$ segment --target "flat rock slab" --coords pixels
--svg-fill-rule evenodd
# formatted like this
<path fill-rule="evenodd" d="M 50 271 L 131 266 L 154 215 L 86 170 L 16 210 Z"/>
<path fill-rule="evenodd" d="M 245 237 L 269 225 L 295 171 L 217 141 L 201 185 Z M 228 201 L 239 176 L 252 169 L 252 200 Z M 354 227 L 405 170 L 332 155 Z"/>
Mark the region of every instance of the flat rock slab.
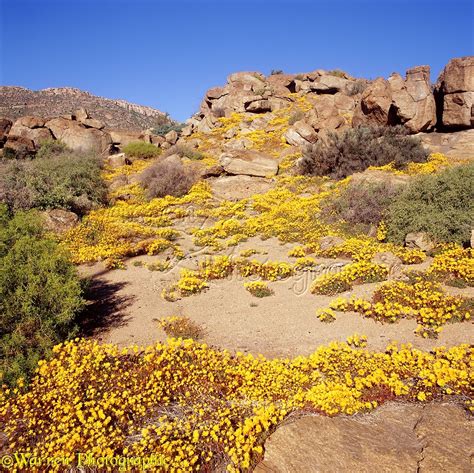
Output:
<path fill-rule="evenodd" d="M 256 467 L 255 472 L 308 473 L 410 473 L 473 472 L 472 458 L 474 454 L 474 433 L 473 424 L 466 412 L 461 406 L 449 403 L 434 403 L 425 405 L 398 403 L 387 403 L 368 415 L 328 417 L 318 415 L 297 418 L 284 424 L 269 437 L 265 444 L 264 460 Z"/>

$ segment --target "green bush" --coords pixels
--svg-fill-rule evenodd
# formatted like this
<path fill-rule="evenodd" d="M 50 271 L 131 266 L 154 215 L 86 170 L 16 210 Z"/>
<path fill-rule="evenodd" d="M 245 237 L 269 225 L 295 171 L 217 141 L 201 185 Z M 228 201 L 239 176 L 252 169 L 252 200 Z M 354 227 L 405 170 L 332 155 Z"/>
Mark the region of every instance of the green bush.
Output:
<path fill-rule="evenodd" d="M 45 238 L 43 232 L 39 216 L 31 212 L 21 212 L 10 218 L 5 205 L 0 207 L 0 370 L 3 374 L 2 382 L 11 385 L 20 377 L 28 378 L 35 368 L 38 360 L 47 356 L 53 346 L 67 338 L 75 335 L 77 330 L 74 324 L 74 320 L 84 304 L 80 282 L 75 269 L 64 252 L 55 241 Z"/>
<path fill-rule="evenodd" d="M 49 158 L 63 154 L 71 151 L 63 141 L 50 139 L 43 141 L 41 145 L 36 154 L 36 159 L 42 159 Z"/>
<path fill-rule="evenodd" d="M 162 136 L 166 135 L 168 132 L 173 131 L 180 133 L 183 128 L 185 127 L 185 123 L 168 123 L 155 127 L 152 131 L 153 133 L 157 135 Z"/>
<path fill-rule="evenodd" d="M 469 241 L 472 227 L 474 229 L 474 163 L 446 169 L 438 174 L 422 176 L 411 182 L 393 201 L 388 210 L 387 225 L 387 237 L 391 242 L 402 243 L 406 235 L 411 232 L 426 232 L 437 242 L 449 242 L 464 243 Z"/>
<path fill-rule="evenodd" d="M 137 142 L 132 142 L 123 147 L 123 152 L 128 156 L 132 158 L 143 159 L 147 159 L 159 156 L 161 153 L 161 149 L 150 143 L 142 141 L 135 141 Z"/>
<path fill-rule="evenodd" d="M 394 127 L 361 127 L 347 130 L 341 133 L 332 132 L 328 134 L 327 139 L 321 140 L 307 148 L 304 152 L 299 164 L 299 169 L 301 173 L 321 176 L 326 175 L 338 179 L 343 178 L 353 173 L 362 171 L 371 166 L 379 166 L 391 163 L 398 169 L 403 168 L 408 162 L 426 162 L 429 153 L 424 149 L 419 139 L 407 135 L 407 130 L 399 125 Z"/>
<path fill-rule="evenodd" d="M 33 208 L 44 209 L 60 208 L 73 211 L 82 216 L 97 205 L 105 203 L 107 194 L 106 185 L 101 176 L 102 161 L 99 157 L 88 154 L 82 154 L 69 150 L 62 145 L 54 145 L 48 143 L 40 148 L 37 159 L 22 161 L 15 161 L 8 164 L 0 177 L 0 202 L 6 203 L 11 210 L 25 210 Z"/>

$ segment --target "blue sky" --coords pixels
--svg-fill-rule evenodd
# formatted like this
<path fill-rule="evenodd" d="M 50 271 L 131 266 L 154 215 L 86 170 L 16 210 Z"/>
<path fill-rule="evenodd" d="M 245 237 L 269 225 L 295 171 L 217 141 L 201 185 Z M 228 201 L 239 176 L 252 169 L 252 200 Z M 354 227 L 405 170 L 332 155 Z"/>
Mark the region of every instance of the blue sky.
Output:
<path fill-rule="evenodd" d="M 330 1 L 286 0 L 155 1 L 147 0 L 1 0 L 0 81 L 1 85 L 19 85 L 34 89 L 64 86 L 77 87 L 105 97 L 121 98 L 169 112 L 173 118 L 184 120 L 196 111 L 205 91 L 211 87 L 224 84 L 229 73 L 242 70 L 256 70 L 267 74 L 273 69 L 281 69 L 287 72 L 303 72 L 321 68 L 327 69 L 340 68 L 356 76 L 371 78 L 388 75 L 394 71 L 404 73 L 407 68 L 422 64 L 431 64 L 433 82 L 449 58 L 473 54 L 473 0 L 334 0 Z"/>

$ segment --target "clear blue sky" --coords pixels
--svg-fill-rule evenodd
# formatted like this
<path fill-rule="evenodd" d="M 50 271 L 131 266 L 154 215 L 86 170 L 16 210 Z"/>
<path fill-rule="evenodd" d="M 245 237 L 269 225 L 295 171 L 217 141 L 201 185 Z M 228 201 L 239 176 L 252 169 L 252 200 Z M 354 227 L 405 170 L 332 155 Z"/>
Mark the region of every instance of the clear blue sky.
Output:
<path fill-rule="evenodd" d="M 433 82 L 449 58 L 473 54 L 473 0 L 335 0 L 331 1 L 287 0 L 154 1 L 148 0 L 0 0 L 1 8 L 0 81 L 1 85 L 18 85 L 34 89 L 61 86 L 77 87 L 105 97 L 121 98 L 167 111 L 176 119 L 184 120 L 196 111 L 205 91 L 211 87 L 224 84 L 228 73 L 243 70 L 256 70 L 267 74 L 273 69 L 281 69 L 287 72 L 303 72 L 321 68 L 327 69 L 340 68 L 356 76 L 371 78 L 388 75 L 394 71 L 402 73 L 409 67 L 422 64 L 431 64 Z"/>

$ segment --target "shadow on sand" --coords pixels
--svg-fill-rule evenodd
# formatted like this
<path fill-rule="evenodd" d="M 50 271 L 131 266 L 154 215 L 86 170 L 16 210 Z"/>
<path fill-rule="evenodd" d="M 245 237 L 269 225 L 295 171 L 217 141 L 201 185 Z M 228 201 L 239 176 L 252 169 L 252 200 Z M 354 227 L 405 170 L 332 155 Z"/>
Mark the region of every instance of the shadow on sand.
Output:
<path fill-rule="evenodd" d="M 124 282 L 112 283 L 107 281 L 99 276 L 88 279 L 85 294 L 88 303 L 78 320 L 81 332 L 85 336 L 92 336 L 96 337 L 112 328 L 116 328 L 125 325 L 130 318 L 126 311 L 133 301 L 135 296 L 126 296 L 118 294 L 128 284 Z"/>

